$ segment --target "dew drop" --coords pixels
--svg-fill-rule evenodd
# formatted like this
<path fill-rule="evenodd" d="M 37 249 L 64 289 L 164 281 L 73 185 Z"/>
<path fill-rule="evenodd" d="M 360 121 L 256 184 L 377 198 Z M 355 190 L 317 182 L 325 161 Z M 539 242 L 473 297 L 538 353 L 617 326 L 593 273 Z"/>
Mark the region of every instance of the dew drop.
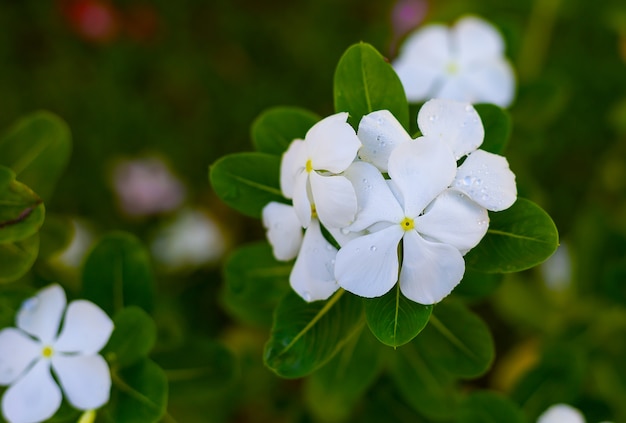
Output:
<path fill-rule="evenodd" d="M 340 232 L 344 235 L 348 235 L 350 232 L 347 228 L 343 228 L 339 230 L 341 231 Z"/>
<path fill-rule="evenodd" d="M 437 115 L 433 115 L 429 116 L 428 120 L 432 122 L 435 122 L 433 121 L 437 120 Z"/>
<path fill-rule="evenodd" d="M 386 146 L 386 142 L 384 141 L 380 141 L 380 145 L 381 147 L 385 147 Z"/>
<path fill-rule="evenodd" d="M 365 178 L 363 178 L 362 181 L 362 183 L 367 184 L 368 180 Z"/>
<path fill-rule="evenodd" d="M 356 248 L 355 252 L 358 253 L 360 252 L 360 248 Z"/>
<path fill-rule="evenodd" d="M 326 250 L 331 251 L 335 248 L 332 245 L 328 244 L 326 246 Z"/>
<path fill-rule="evenodd" d="M 477 180 L 476 178 L 475 185 L 481 185 L 482 183 L 482 181 L 479 177 Z"/>
<path fill-rule="evenodd" d="M 307 291 L 303 292 L 302 296 L 305 301 L 310 302 L 312 298 L 311 294 Z"/>
<path fill-rule="evenodd" d="M 35 310 L 36 310 L 39 305 L 39 299 L 35 297 L 28 299 L 22 302 L 21 309 L 27 312 L 31 312 Z"/>
<path fill-rule="evenodd" d="M 468 175 L 464 177 L 462 181 L 463 183 L 463 185 L 468 186 L 472 185 L 474 183 L 475 179 L 473 176 Z"/>
<path fill-rule="evenodd" d="M 373 245 L 371 246 L 370 247 L 370 251 L 375 252 L 377 249 L 377 247 Z"/>
<path fill-rule="evenodd" d="M 466 112 L 470 112 L 474 109 L 473 108 L 472 106 L 468 104 L 468 105 L 465 106 L 465 110 Z"/>
<path fill-rule="evenodd" d="M 485 194 L 483 194 L 481 198 L 484 202 L 485 201 L 489 200 L 489 195 Z"/>

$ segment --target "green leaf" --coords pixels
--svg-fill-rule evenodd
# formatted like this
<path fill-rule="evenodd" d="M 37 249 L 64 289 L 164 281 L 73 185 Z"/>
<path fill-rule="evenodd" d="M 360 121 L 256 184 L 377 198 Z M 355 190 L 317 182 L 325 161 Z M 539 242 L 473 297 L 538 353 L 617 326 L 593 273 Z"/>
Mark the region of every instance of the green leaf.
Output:
<path fill-rule="evenodd" d="M 39 258 L 42 259 L 46 259 L 51 258 L 64 250 L 69 246 L 73 239 L 75 234 L 75 230 L 74 226 L 69 218 L 63 216 L 47 214 L 45 221 L 39 232 L 41 240 Z"/>
<path fill-rule="evenodd" d="M 239 373 L 237 362 L 233 354 L 221 344 L 211 339 L 194 336 L 188 343 L 177 349 L 156 354 L 153 358 L 163 369 L 169 382 L 169 395 L 172 400 L 187 402 L 204 398 L 232 386 Z"/>
<path fill-rule="evenodd" d="M 130 367 L 125 368 L 119 371 L 112 371 L 112 380 L 114 387 L 107 411 L 110 419 L 115 422 L 134 423 L 157 423 L 165 413 L 168 395 L 168 386 L 166 376 L 160 367 L 152 361 L 145 359 Z"/>
<path fill-rule="evenodd" d="M 273 311 L 280 300 L 289 289 L 289 277 L 293 264 L 278 261 L 274 258 L 271 248 L 266 242 L 262 242 L 241 247 L 228 258 L 224 266 L 224 276 L 225 282 L 221 298 L 226 309 L 234 316 L 249 324 L 271 327 Z"/>
<path fill-rule="evenodd" d="M 334 102 L 336 112 L 350 112 L 349 122 L 356 129 L 363 115 L 379 110 L 389 110 L 403 126 L 408 131 L 409 125 L 408 104 L 404 90 L 399 78 L 387 60 L 371 45 L 364 43 L 359 43 L 350 47 L 341 58 L 337 66 L 334 77 Z"/>
<path fill-rule="evenodd" d="M 148 356 L 156 341 L 157 334 L 156 325 L 150 316 L 141 308 L 135 306 L 131 306 L 118 311 L 114 317 L 114 330 L 108 343 L 102 352 L 109 362 L 113 363 L 118 367 L 126 367 Z"/>
<path fill-rule="evenodd" d="M 0 140 L 0 164 L 10 167 L 17 174 L 17 179 L 28 186 L 45 200 L 49 199 L 56 183 L 64 170 L 69 160 L 71 152 L 71 135 L 67 124 L 57 116 L 48 112 L 40 111 L 23 118 L 16 123 Z"/>
<path fill-rule="evenodd" d="M 421 345 L 417 345 L 416 340 L 420 339 L 422 334 L 412 342 L 397 349 L 391 368 L 391 375 L 402 397 L 418 412 L 433 421 L 450 419 L 454 414 L 459 402 L 459 397 L 455 385 L 455 380 L 450 374 L 443 371 L 437 366 L 433 366 L 424 355 L 425 351 Z"/>
<path fill-rule="evenodd" d="M 286 202 L 281 192 L 279 179 L 280 163 L 280 157 L 271 154 L 250 152 L 233 154 L 222 157 L 211 166 L 209 176 L 212 185 L 217 195 L 229 206 L 248 216 L 259 218 L 263 207 L 272 201 Z"/>
<path fill-rule="evenodd" d="M 498 393 L 487 391 L 479 391 L 471 394 L 464 400 L 461 406 L 457 420 L 458 423 L 500 423 L 504 422 L 511 423 L 525 423 L 526 421 L 523 414 L 516 404 L 509 399 Z"/>
<path fill-rule="evenodd" d="M 408 342 L 418 335 L 427 324 L 434 306 L 430 305 L 421 305 L 406 298 L 400 291 L 399 283 L 395 287 L 382 297 L 372 298 L 363 298 L 364 306 L 367 323 L 371 331 L 382 343 L 394 347 L 400 346 Z"/>
<path fill-rule="evenodd" d="M 461 282 L 453 291 L 454 296 L 469 300 L 477 300 L 485 297 L 493 293 L 501 284 L 503 278 L 503 274 L 487 273 L 477 272 L 467 268 Z"/>
<path fill-rule="evenodd" d="M 30 269 L 34 263 L 37 257 L 39 249 L 39 235 L 35 234 L 29 237 L 13 243 L 4 243 L 0 244 L 0 283 L 12 282 L 24 276 Z"/>
<path fill-rule="evenodd" d="M 307 132 L 312 126 L 320 120 L 319 116 L 307 110 L 294 107 L 276 107 L 265 111 L 254 121 L 251 132 L 253 143 L 257 151 L 275 155 L 282 155 L 294 139 L 304 139 Z"/>
<path fill-rule="evenodd" d="M 511 131 L 511 118 L 508 112 L 493 104 L 488 104 L 476 104 L 474 107 L 480 116 L 485 130 L 485 137 L 480 149 L 496 154 L 501 154 L 505 151 Z"/>
<path fill-rule="evenodd" d="M 304 376 L 316 370 L 330 360 L 350 339 L 363 325 L 362 312 L 362 303 L 360 299 L 339 289 L 329 300 L 307 303 L 292 291 L 288 292 L 276 309 L 270 340 L 265 346 L 264 357 L 265 364 L 280 376 L 287 378 L 296 378 Z"/>
<path fill-rule="evenodd" d="M 83 297 L 92 301 L 97 304 L 110 315 L 130 305 L 137 305 L 148 312 L 152 310 L 154 291 L 154 281 L 149 254 L 143 244 L 133 235 L 121 232 L 115 232 L 102 238 L 87 257 L 82 275 L 83 287 Z"/>
<path fill-rule="evenodd" d="M 469 378 L 479 376 L 489 369 L 495 354 L 493 340 L 489 329 L 482 319 L 470 311 L 461 303 L 448 300 L 436 305 L 429 324 L 413 342 L 419 349 L 423 350 L 423 356 L 431 366 L 439 367 L 443 371 L 455 377 Z"/>
<path fill-rule="evenodd" d="M 0 166 L 0 243 L 10 243 L 24 239 L 37 233 L 44 222 L 45 211 L 42 200 L 31 190 L 23 184 L 15 180 L 15 174 L 8 168 Z"/>
<path fill-rule="evenodd" d="M 384 361 L 384 354 L 379 343 L 368 330 L 362 330 L 359 335 L 355 336 L 330 362 L 306 379 L 305 384 L 305 396 L 308 407 L 321 421 L 345 421 L 350 415 L 354 407 L 380 374 Z"/>
<path fill-rule="evenodd" d="M 4 285 L 0 286 L 0 328 L 3 328 L 15 325 L 16 314 L 25 300 L 35 295 L 36 291 L 25 284 L 14 284 L 12 285 Z"/>
<path fill-rule="evenodd" d="M 478 245 L 465 256 L 466 265 L 471 269 L 487 273 L 503 273 L 516 272 L 533 267 L 549 258 L 556 250 L 558 246 L 558 234 L 555 224 L 547 213 L 533 202 L 519 197 L 517 202 L 508 209 L 497 213 L 489 212 L 490 222 L 488 232 Z"/>

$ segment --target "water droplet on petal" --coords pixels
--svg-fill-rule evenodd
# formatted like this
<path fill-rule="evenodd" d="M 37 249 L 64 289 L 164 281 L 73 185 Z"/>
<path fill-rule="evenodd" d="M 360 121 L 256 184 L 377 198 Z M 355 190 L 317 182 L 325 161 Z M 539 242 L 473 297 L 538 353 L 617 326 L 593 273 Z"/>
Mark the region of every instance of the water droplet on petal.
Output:
<path fill-rule="evenodd" d="M 27 312 L 31 312 L 37 309 L 39 305 L 39 299 L 35 297 L 30 298 L 22 302 L 21 309 Z"/>
<path fill-rule="evenodd" d="M 485 194 L 483 194 L 481 198 L 484 202 L 485 201 L 489 200 L 489 195 Z"/>
<path fill-rule="evenodd" d="M 363 178 L 362 181 L 365 185 L 368 181 L 366 178 Z"/>
<path fill-rule="evenodd" d="M 355 252 L 358 253 L 360 252 L 360 248 L 356 248 Z"/>
<path fill-rule="evenodd" d="M 468 105 L 465 106 L 465 110 L 466 112 L 470 112 L 474 109 L 473 108 L 472 106 L 468 104 Z"/>
<path fill-rule="evenodd" d="M 326 250 L 331 251 L 335 248 L 332 245 L 328 244 L 326 246 Z"/>
<path fill-rule="evenodd" d="M 343 235 L 347 235 L 351 232 L 346 228 L 341 228 L 340 231 Z"/>
<path fill-rule="evenodd" d="M 377 249 L 377 247 L 373 245 L 370 247 L 370 251 L 375 252 Z"/>
<path fill-rule="evenodd" d="M 432 122 L 435 122 L 433 121 L 437 120 L 437 115 L 433 115 L 429 116 L 428 120 Z"/>
<path fill-rule="evenodd" d="M 380 145 L 381 147 L 385 147 L 386 146 L 386 142 L 384 141 L 380 141 Z"/>

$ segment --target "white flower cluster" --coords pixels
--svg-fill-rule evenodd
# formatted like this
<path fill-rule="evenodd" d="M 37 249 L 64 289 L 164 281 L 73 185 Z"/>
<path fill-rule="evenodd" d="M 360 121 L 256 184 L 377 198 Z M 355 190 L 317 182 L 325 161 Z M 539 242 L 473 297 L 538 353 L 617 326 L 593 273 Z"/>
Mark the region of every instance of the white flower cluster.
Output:
<path fill-rule="evenodd" d="M 487 231 L 489 222 L 488 211 L 501 211 L 511 206 L 517 198 L 515 179 L 505 158 L 479 149 L 484 137 L 484 129 L 478 113 L 469 103 L 436 99 L 423 104 L 417 119 L 422 135 L 414 140 L 388 110 L 375 111 L 363 117 L 356 133 L 347 122 L 348 113 L 339 113 L 323 119 L 310 129 L 303 140 L 294 140 L 282 157 L 280 179 L 283 194 L 294 206 L 273 202 L 263 209 L 263 220 L 275 257 L 280 260 L 296 259 L 290 278 L 291 287 L 306 301 L 325 300 L 340 287 L 357 295 L 370 298 L 384 295 L 399 281 L 402 294 L 420 304 L 434 304 L 446 297 L 462 279 L 465 268 L 463 256 L 480 241 Z M 341 247 L 338 251 L 323 235 L 322 225 Z"/>

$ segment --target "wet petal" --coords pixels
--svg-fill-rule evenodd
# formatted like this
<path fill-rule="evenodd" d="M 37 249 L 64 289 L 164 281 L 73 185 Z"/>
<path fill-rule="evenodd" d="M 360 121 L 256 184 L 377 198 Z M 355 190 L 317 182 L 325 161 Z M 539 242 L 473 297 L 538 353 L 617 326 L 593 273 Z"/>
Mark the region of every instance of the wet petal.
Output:
<path fill-rule="evenodd" d="M 314 171 L 310 173 L 311 190 L 317 213 L 321 222 L 327 227 L 342 228 L 351 224 L 354 220 L 357 209 L 357 200 L 354 188 L 350 182 L 346 177 L 337 175 L 333 176 L 321 176 Z"/>
<path fill-rule="evenodd" d="M 310 196 L 309 177 L 310 173 L 302 172 L 296 177 L 293 194 L 293 206 L 303 228 L 307 228 L 311 219 L 311 207 Z"/>
<path fill-rule="evenodd" d="M 508 161 L 504 157 L 481 150 L 478 150 L 468 156 L 462 165 L 458 168 L 456 177 L 453 186 L 457 189 L 465 193 L 473 200 L 488 210 L 501 211 L 510 207 L 517 200 L 517 191 L 515 181 L 515 176 L 509 167 Z"/>
<path fill-rule="evenodd" d="M 404 232 L 398 224 L 393 224 L 385 229 L 354 239 L 341 248 L 337 255 L 335 269 L 335 275 L 340 286 L 348 291 L 360 296 L 370 298 L 382 296 L 394 286 L 397 280 L 399 263 L 397 249 Z"/>
<path fill-rule="evenodd" d="M 459 20 L 451 30 L 452 41 L 456 49 L 457 56 L 461 64 L 470 64 L 476 61 L 482 61 L 501 56 L 504 51 L 504 43 L 502 37 L 496 28 L 488 22 L 475 16 L 468 16 Z"/>
<path fill-rule="evenodd" d="M 64 321 L 63 327 L 57 340 L 54 344 L 54 350 L 64 352 L 70 353 L 93 354 L 98 352 L 106 345 L 113 330 L 113 322 L 106 313 L 92 302 L 85 300 L 75 300 L 70 303 L 67 309 Z"/>
<path fill-rule="evenodd" d="M 401 143 L 410 141 L 411 137 L 393 115 L 387 110 L 380 110 L 364 116 L 359 123 L 358 136 L 363 145 L 359 151 L 360 158 L 365 161 L 374 164 L 377 168 L 383 172 L 387 172 L 389 156 L 394 148 Z"/>
<path fill-rule="evenodd" d="M 29 337 L 19 330 L 12 328 L 6 328 L 0 332 L 0 385 L 7 385 L 12 383 L 40 356 L 43 346 Z"/>
<path fill-rule="evenodd" d="M 465 195 L 453 189 L 449 189 L 440 194 L 426 210 L 424 214 L 415 219 L 415 229 L 426 239 L 451 245 L 464 254 L 477 245 L 487 232 L 489 219 L 487 210 L 471 200 Z"/>
<path fill-rule="evenodd" d="M 473 103 L 492 103 L 502 107 L 507 107 L 512 103 L 515 92 L 515 76 L 512 66 L 505 59 L 494 59 L 490 61 L 482 63 L 480 65 L 467 70 L 463 75 L 464 81 L 471 91 L 471 95 L 467 100 Z"/>
<path fill-rule="evenodd" d="M 391 155 L 389 163 L 389 174 L 401 195 L 405 215 L 412 218 L 417 217 L 434 198 L 450 185 L 456 172 L 456 162 L 445 144 L 441 144 L 438 140 L 420 136 L 417 140 L 402 144 L 395 149 Z"/>
<path fill-rule="evenodd" d="M 328 117 L 319 122 L 312 127 L 306 135 L 305 141 L 307 145 L 308 154 L 314 170 L 325 170 L 334 173 L 342 173 L 354 160 L 361 143 L 351 125 L 347 123 L 348 113 L 342 112 Z"/>
<path fill-rule="evenodd" d="M 426 305 L 437 303 L 447 296 L 461 280 L 464 274 L 465 264 L 461 254 L 455 247 L 447 244 L 429 242 L 421 238 L 416 231 L 408 231 L 404 237 L 404 258 L 400 276 L 400 284 L 401 292 L 408 298 L 418 303 Z"/>
<path fill-rule="evenodd" d="M 306 164 L 306 151 L 304 141 L 295 139 L 289 146 L 287 150 L 283 155 L 281 160 L 280 177 L 280 182 L 281 190 L 284 196 L 289 199 L 293 198 L 294 185 L 297 175 L 303 172 Z"/>
<path fill-rule="evenodd" d="M 334 275 L 334 267 L 337 251 L 323 236 L 320 229 L 319 223 L 316 219 L 312 219 L 311 223 L 304 236 L 302 246 L 290 275 L 290 283 L 295 292 L 308 302 L 327 299 L 339 288 Z"/>
<path fill-rule="evenodd" d="M 556 404 L 547 409 L 544 413 L 539 416 L 537 423 L 585 423 L 584 417 L 580 411 L 566 404 Z"/>
<path fill-rule="evenodd" d="M 56 337 L 66 304 L 66 297 L 62 288 L 58 284 L 53 284 L 39 291 L 35 296 L 24 301 L 21 306 L 16 318 L 18 328 L 37 338 L 44 344 L 50 344 Z"/>
<path fill-rule="evenodd" d="M 267 231 L 267 237 L 269 242 L 272 247 L 274 256 L 279 260 L 286 261 L 290 260 L 296 257 L 302 243 L 303 235 L 301 225 L 293 207 L 285 204 L 275 202 L 271 202 L 263 208 L 262 215 L 263 224 Z"/>
<path fill-rule="evenodd" d="M 361 162 L 355 162 L 346 170 L 345 175 L 353 184 L 357 198 L 357 210 L 356 220 L 348 229 L 352 231 L 361 231 L 378 222 L 399 223 L 404 217 L 404 212 L 398 201 L 389 188 L 385 180 L 379 170 L 369 163 Z"/>
<path fill-rule="evenodd" d="M 474 151 L 482 144 L 484 137 L 484 129 L 480 117 L 474 108 L 469 103 L 440 99 L 435 99 L 427 102 L 423 105 L 418 114 L 418 125 L 424 136 L 433 138 L 445 143 L 451 148 L 456 160 L 470 152 Z"/>
<path fill-rule="evenodd" d="M 40 360 L 36 365 L 14 384 L 9 387 L 2 398 L 2 410 L 6 419 L 12 423 L 34 423 L 46 420 L 53 416 L 60 406 L 62 399 L 61 393 L 59 388 L 50 374 L 50 362 L 47 360 Z"/>
<path fill-rule="evenodd" d="M 111 384 L 110 372 L 106 361 L 99 355 L 76 355 L 66 356 L 62 354 L 55 354 L 52 359 L 52 366 L 59 380 L 68 401 L 76 408 L 83 410 L 93 409 L 98 408 L 107 403 L 109 399 Z"/>

